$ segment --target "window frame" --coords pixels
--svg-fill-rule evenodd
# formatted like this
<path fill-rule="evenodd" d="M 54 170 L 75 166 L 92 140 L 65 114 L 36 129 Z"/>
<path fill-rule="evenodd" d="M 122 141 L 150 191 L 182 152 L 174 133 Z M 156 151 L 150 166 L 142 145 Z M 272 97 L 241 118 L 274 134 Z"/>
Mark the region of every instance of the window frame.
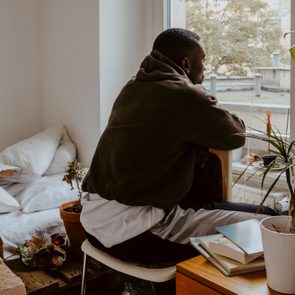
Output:
<path fill-rule="evenodd" d="M 165 29 L 172 27 L 185 27 L 185 16 L 184 21 L 182 24 L 182 18 L 177 15 L 181 9 L 182 6 L 185 6 L 185 0 L 163 0 L 164 5 L 165 9 Z M 290 138 L 295 138 L 295 119 L 293 120 L 290 118 L 295 118 L 295 60 L 291 59 L 290 68 L 290 116 L 289 120 L 290 128 Z M 291 30 L 295 30 L 295 1 L 291 1 L 290 15 L 291 25 L 290 23 Z M 291 37 L 291 44 L 295 44 L 295 34 L 292 34 Z"/>
<path fill-rule="evenodd" d="M 166 20 L 167 20 L 165 29 L 172 27 L 185 27 L 185 15 L 184 18 L 184 23 L 181 23 L 181 18 L 175 16 L 175 13 L 179 13 L 179 5 L 185 5 L 185 0 L 163 0 L 166 4 Z M 295 60 L 291 59 L 290 66 L 290 103 L 289 107 L 290 111 L 289 113 L 290 117 L 289 116 L 290 132 L 290 138 L 295 138 Z M 291 24 L 290 25 L 291 30 L 295 30 L 295 1 L 291 0 L 290 17 Z M 233 162 L 233 172 L 237 173 L 241 173 L 244 169 L 239 162 Z M 290 42 L 291 42 L 290 46 L 295 44 L 295 34 L 291 34 Z M 285 182 L 285 178 L 286 177 L 282 176 L 282 181 Z M 266 177 L 273 178 L 275 176 L 271 175 Z M 257 197 L 261 196 L 261 194 L 257 192 Z M 258 148 L 257 151 L 261 151 L 262 149 Z M 244 149 L 247 149 L 247 146 L 245 145 Z M 250 183 L 248 187 L 252 187 Z M 293 120 L 290 118 L 294 118 Z M 259 197 L 258 200 L 259 203 Z"/>

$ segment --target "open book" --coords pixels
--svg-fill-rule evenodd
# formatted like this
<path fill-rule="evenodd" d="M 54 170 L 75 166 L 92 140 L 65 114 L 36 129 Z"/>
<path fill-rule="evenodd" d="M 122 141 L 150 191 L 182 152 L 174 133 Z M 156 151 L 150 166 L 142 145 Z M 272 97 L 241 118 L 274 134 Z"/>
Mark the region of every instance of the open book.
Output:
<path fill-rule="evenodd" d="M 262 256 L 246 264 L 241 263 L 232 259 L 216 254 L 210 250 L 209 246 L 209 242 L 216 239 L 216 235 L 207 235 L 209 236 L 194 237 L 190 238 L 191 244 L 209 261 L 226 276 L 236 275 L 239 274 L 256 271 L 265 269 L 265 264 L 264 259 Z"/>

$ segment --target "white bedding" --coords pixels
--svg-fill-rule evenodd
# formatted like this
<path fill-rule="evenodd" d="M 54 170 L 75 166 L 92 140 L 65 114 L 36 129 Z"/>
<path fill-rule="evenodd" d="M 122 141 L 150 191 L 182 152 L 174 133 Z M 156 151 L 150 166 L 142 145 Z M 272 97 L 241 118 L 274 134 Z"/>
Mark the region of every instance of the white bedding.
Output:
<path fill-rule="evenodd" d="M 76 156 L 76 146 L 71 140 L 64 126 L 55 126 L 16 143 L 0 151 L 0 165 L 11 165 L 17 167 L 15 175 L 9 176 L 0 176 L 0 235 L 4 244 L 4 257 L 7 258 L 16 254 L 16 247 L 31 239 L 33 235 L 40 235 L 46 242 L 50 242 L 50 236 L 55 233 L 65 234 L 64 225 L 59 215 L 59 211 L 58 207 L 63 203 L 78 199 L 78 194 L 77 189 L 71 190 L 70 186 L 62 180 L 67 168 L 68 163 L 74 160 Z"/>
<path fill-rule="evenodd" d="M 14 255 L 16 255 L 16 247 L 19 245 L 24 243 L 24 241 L 31 239 L 33 235 L 38 235 L 42 237 L 46 242 L 50 242 L 50 236 L 55 233 L 60 233 L 65 234 L 63 222 L 60 218 L 59 213 L 59 208 L 35 212 L 31 213 L 24 213 L 20 210 L 15 212 L 0 214 L 0 237 L 2 238 L 4 246 L 4 258 L 9 259 L 13 258 Z"/>

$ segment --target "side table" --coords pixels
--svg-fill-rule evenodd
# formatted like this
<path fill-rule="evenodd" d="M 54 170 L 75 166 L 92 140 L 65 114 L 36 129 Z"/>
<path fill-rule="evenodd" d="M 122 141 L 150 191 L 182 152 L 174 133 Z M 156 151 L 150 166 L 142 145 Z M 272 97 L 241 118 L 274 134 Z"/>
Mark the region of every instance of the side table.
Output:
<path fill-rule="evenodd" d="M 225 276 L 219 271 L 209 262 L 201 255 L 177 264 L 176 281 L 176 291 L 177 295 L 195 295 L 199 294 L 206 295 L 229 294 L 250 295 L 275 295 L 282 294 L 271 289 L 267 286 L 266 279 L 266 275 L 265 271 L 260 271 L 228 277 Z"/>

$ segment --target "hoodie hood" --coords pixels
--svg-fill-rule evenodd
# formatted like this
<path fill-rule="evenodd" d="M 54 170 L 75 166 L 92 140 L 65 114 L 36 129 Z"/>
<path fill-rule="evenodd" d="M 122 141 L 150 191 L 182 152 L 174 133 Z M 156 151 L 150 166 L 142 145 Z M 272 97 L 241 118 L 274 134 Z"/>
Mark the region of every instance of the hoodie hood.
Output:
<path fill-rule="evenodd" d="M 189 79 L 186 74 L 184 70 L 171 60 L 160 52 L 155 50 L 144 59 L 136 76 L 136 80 L 147 81 L 157 81 L 171 79 L 183 79 L 187 80 Z"/>

